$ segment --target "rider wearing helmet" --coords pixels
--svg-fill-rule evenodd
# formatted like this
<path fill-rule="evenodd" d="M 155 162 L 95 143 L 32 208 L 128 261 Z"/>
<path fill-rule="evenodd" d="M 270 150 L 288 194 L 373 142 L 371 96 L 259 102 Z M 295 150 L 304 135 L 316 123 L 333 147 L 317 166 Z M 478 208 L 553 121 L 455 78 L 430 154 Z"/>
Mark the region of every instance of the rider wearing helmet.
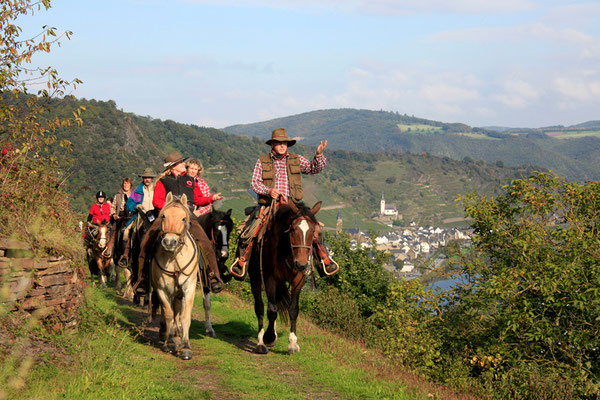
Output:
<path fill-rule="evenodd" d="M 98 225 L 104 221 L 110 221 L 110 205 L 105 202 L 106 197 L 106 193 L 103 191 L 98 191 L 96 194 L 96 198 L 97 202 L 92 205 L 89 212 L 87 219 L 88 223 L 92 223 Z"/>
<path fill-rule="evenodd" d="M 86 247 L 89 247 L 90 242 L 97 233 L 96 229 L 92 228 L 92 224 L 99 225 L 104 222 L 108 223 L 110 220 L 110 205 L 105 201 L 106 197 L 106 193 L 103 191 L 98 191 L 96 194 L 96 203 L 93 204 L 90 209 L 87 220 L 88 224 L 88 228 L 84 237 L 84 243 Z"/>

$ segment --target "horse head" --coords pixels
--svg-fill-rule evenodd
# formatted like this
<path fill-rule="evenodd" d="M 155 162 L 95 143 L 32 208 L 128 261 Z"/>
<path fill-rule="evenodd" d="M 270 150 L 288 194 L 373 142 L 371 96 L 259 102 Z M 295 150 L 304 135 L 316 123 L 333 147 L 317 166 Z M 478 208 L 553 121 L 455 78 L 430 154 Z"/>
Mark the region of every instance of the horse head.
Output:
<path fill-rule="evenodd" d="M 314 215 L 320 210 L 321 203 L 319 200 L 311 209 L 302 205 L 296 205 L 292 202 L 288 203 L 291 211 L 289 217 L 289 226 L 285 232 L 289 235 L 289 240 L 293 261 L 293 268 L 300 272 L 305 273 L 310 270 L 312 259 L 313 249 L 312 245 L 317 231 L 318 223 Z"/>
<path fill-rule="evenodd" d="M 166 198 L 165 205 L 158 216 L 161 220 L 162 235 L 161 243 L 164 249 L 169 252 L 174 252 L 179 246 L 183 244 L 190 224 L 191 216 L 187 203 L 187 197 L 184 193 L 181 197 L 174 197 L 172 193 L 168 193 Z"/>
<path fill-rule="evenodd" d="M 222 261 L 228 260 L 229 254 L 229 245 L 228 247 L 229 238 L 233 228 L 233 221 L 231 217 L 232 208 L 225 212 L 213 209 L 212 216 L 211 240 L 213 241 L 215 248 L 217 257 Z"/>
<path fill-rule="evenodd" d="M 100 250 L 104 250 L 107 246 L 110 238 L 108 221 L 102 221 L 98 228 L 97 227 L 98 233 L 96 237 L 96 242 L 97 246 Z"/>

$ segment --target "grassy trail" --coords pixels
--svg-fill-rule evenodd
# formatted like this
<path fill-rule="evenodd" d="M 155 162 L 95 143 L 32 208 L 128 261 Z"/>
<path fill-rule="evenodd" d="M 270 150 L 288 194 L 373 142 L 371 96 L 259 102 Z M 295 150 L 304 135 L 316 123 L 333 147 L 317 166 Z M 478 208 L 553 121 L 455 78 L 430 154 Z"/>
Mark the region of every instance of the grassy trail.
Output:
<path fill-rule="evenodd" d="M 27 378 L 25 388 L 7 392 L 8 398 L 57 399 L 61 398 L 118 399 L 138 398 L 167 399 L 393 399 L 458 398 L 440 388 L 428 384 L 394 365 L 377 353 L 322 330 L 305 319 L 300 318 L 297 330 L 301 352 L 290 356 L 287 352 L 288 326 L 278 325 L 279 340 L 268 355 L 260 355 L 253 352 L 256 341 L 256 321 L 252 306 L 227 292 L 212 296 L 213 324 L 217 338 L 205 337 L 202 297 L 197 295 L 190 335 L 194 357 L 189 361 L 183 361 L 157 349 L 158 331 L 155 325 L 143 325 L 147 317 L 145 311 L 114 295 L 112 291 L 89 288 L 88 295 L 91 306 L 84 319 L 84 336 L 54 338 L 69 343 L 67 353 L 51 361 L 35 366 Z M 15 360 L 14 371 L 19 368 Z"/>

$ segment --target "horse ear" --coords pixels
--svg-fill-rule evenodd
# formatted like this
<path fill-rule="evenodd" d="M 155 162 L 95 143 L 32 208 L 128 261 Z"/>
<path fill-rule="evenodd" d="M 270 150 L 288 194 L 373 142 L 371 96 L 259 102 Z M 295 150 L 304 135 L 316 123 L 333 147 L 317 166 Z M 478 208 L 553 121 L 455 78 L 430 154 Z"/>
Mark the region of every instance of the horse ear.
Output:
<path fill-rule="evenodd" d="M 180 201 L 183 205 L 187 205 L 188 199 L 186 194 L 183 194 L 180 199 Z"/>
<path fill-rule="evenodd" d="M 230 216 L 232 212 L 232 211 L 231 207 L 226 213 L 227 216 Z"/>
<path fill-rule="evenodd" d="M 170 193 L 167 193 L 165 200 L 165 204 L 170 203 L 173 199 L 173 197 L 172 192 L 168 192 Z"/>
<path fill-rule="evenodd" d="M 319 211 L 321 207 L 322 201 L 320 201 L 316 203 L 311 210 L 311 213 L 314 215 Z"/>
<path fill-rule="evenodd" d="M 291 208 L 292 212 L 297 213 L 299 210 L 296 204 L 292 201 L 288 202 L 290 203 L 287 203 L 290 208 Z"/>

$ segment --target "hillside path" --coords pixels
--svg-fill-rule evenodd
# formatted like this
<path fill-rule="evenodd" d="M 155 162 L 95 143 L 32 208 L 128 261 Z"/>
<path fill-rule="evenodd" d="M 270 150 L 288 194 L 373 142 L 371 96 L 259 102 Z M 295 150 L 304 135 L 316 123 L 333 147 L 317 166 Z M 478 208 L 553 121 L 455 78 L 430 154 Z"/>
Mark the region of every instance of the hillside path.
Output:
<path fill-rule="evenodd" d="M 377 352 L 368 349 L 359 343 L 348 341 L 321 329 L 301 316 L 298 322 L 297 333 L 301 352 L 290 356 L 287 351 L 289 327 L 281 323 L 277 325 L 278 341 L 267 355 L 255 354 L 257 323 L 252 306 L 230 293 L 225 292 L 212 296 L 212 321 L 217 337 L 212 338 L 205 336 L 204 317 L 201 292 L 197 292 L 190 334 L 194 356 L 190 361 L 176 360 L 181 373 L 178 379 L 203 393 L 202 398 L 221 400 L 230 399 L 435 399 L 458 399 L 453 392 L 430 384 L 391 362 Z M 146 327 L 143 334 L 153 357 L 174 358 L 158 349 L 158 328 L 153 324 Z M 147 316 L 142 310 L 119 298 L 118 302 L 129 309 L 130 323 L 142 324 Z"/>

